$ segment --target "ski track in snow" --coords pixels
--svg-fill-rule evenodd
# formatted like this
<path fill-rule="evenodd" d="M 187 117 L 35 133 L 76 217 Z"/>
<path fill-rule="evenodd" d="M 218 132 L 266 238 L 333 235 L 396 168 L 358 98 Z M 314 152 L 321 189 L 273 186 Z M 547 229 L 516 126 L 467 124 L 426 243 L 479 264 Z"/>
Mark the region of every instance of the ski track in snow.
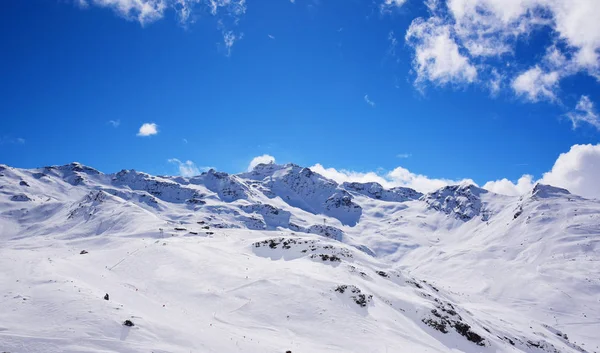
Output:
<path fill-rule="evenodd" d="M 562 189 L 539 184 L 524 197 L 504 197 L 470 185 L 449 186 L 425 195 L 406 188 L 386 189 L 375 183 L 336 183 L 297 165 L 260 164 L 251 172 L 234 175 L 212 171 L 191 178 L 154 176 L 130 170 L 108 175 L 77 163 L 29 170 L 0 166 L 0 352 L 20 353 L 97 352 L 386 352 L 600 352 L 600 202 L 572 195 Z M 134 327 L 123 326 L 124 320 L 132 320 Z"/>

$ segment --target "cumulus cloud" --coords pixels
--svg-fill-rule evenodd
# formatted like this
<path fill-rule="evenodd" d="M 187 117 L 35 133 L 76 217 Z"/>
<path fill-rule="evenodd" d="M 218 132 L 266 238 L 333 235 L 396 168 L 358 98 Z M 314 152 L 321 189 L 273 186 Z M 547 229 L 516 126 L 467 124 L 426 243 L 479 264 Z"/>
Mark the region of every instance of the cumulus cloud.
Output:
<path fill-rule="evenodd" d="M 147 136 L 156 135 L 158 132 L 158 126 L 154 123 L 144 123 L 139 129 L 137 136 Z"/>
<path fill-rule="evenodd" d="M 588 96 L 583 95 L 580 99 L 576 106 L 575 111 L 567 114 L 567 116 L 571 121 L 574 130 L 583 122 L 591 125 L 600 131 L 600 117 L 595 109 L 594 103 L 590 99 Z"/>
<path fill-rule="evenodd" d="M 562 154 L 558 157 L 551 170 L 543 174 L 541 178 L 535 181 L 531 175 L 523 175 L 516 183 L 505 179 L 489 182 L 484 185 L 484 188 L 494 192 L 510 195 L 520 195 L 530 191 L 535 183 L 540 183 L 547 184 L 568 189 L 572 193 L 590 198 L 600 198 L 600 179 L 597 178 L 600 173 L 600 144 L 593 145 L 588 144 L 586 145 L 573 145 L 568 152 Z"/>
<path fill-rule="evenodd" d="M 557 89 L 559 78 L 558 72 L 555 71 L 551 72 L 543 72 L 537 65 L 517 76 L 512 83 L 512 87 L 517 94 L 523 96 L 529 100 L 535 102 L 541 99 L 556 100 L 555 90 Z"/>
<path fill-rule="evenodd" d="M 524 175 L 515 183 L 505 178 L 500 180 L 490 181 L 484 184 L 483 188 L 495 193 L 507 195 L 512 196 L 516 196 L 524 194 L 528 192 L 532 189 L 535 184 L 534 180 L 532 175 Z"/>
<path fill-rule="evenodd" d="M 266 164 L 275 163 L 275 159 L 273 156 L 266 154 L 263 155 L 255 157 L 251 160 L 247 169 L 247 171 L 252 171 L 257 165 L 262 164 Z"/>
<path fill-rule="evenodd" d="M 210 169 L 210 167 L 199 167 L 195 165 L 196 164 L 189 160 L 183 162 L 175 158 L 173 158 L 168 160 L 169 163 L 175 164 L 178 168 L 180 176 L 189 177 L 195 176 L 201 174 L 201 172 L 206 171 Z"/>
<path fill-rule="evenodd" d="M 593 145 L 588 143 L 587 145 L 573 145 L 569 152 L 563 153 L 559 156 L 551 170 L 543 175 L 541 182 L 547 184 L 565 188 L 574 193 L 585 197 L 596 198 L 600 198 L 600 181 L 598 177 L 600 174 L 600 144 Z"/>
<path fill-rule="evenodd" d="M 375 103 L 370 99 L 368 95 L 365 95 L 364 97 L 364 101 L 371 106 L 375 106 Z"/>
<path fill-rule="evenodd" d="M 470 63 L 469 58 L 459 52 L 459 47 L 451 35 L 451 27 L 438 17 L 432 17 L 427 20 L 420 18 L 415 19 L 411 24 L 406 34 L 405 39 L 408 44 L 415 49 L 413 65 L 417 75 L 416 83 L 419 84 L 428 81 L 442 85 L 449 83 L 469 83 L 475 81 L 477 77 L 477 70 L 475 66 Z"/>
<path fill-rule="evenodd" d="M 409 187 L 421 192 L 430 192 L 445 186 L 454 184 L 467 183 L 475 184 L 474 180 L 468 179 L 456 180 L 432 178 L 422 175 L 413 173 L 402 167 L 398 167 L 386 173 L 380 173 L 372 171 L 364 172 L 351 171 L 342 169 L 326 168 L 320 164 L 316 164 L 309 168 L 322 175 L 339 183 L 348 182 L 376 182 L 388 188 L 395 187 Z"/>
<path fill-rule="evenodd" d="M 587 73 L 600 81 L 600 22 L 596 19 L 600 10 L 600 1 L 594 0 L 426 0 L 429 11 L 428 16 L 415 19 L 406 33 L 406 41 L 414 50 L 413 69 L 417 76 L 416 83 L 421 84 L 429 82 L 436 84 L 463 82 L 476 82 L 486 85 L 494 95 L 503 88 L 502 82 L 507 79 L 514 93 L 533 102 L 544 100 L 559 101 L 556 95 L 561 79 L 580 73 Z M 516 72 L 522 58 L 515 55 L 517 45 L 527 41 L 532 33 L 540 29 L 547 30 L 552 40 L 551 44 L 534 57 L 541 58 L 524 72 Z M 498 60 L 502 60 L 507 65 L 491 65 Z"/>

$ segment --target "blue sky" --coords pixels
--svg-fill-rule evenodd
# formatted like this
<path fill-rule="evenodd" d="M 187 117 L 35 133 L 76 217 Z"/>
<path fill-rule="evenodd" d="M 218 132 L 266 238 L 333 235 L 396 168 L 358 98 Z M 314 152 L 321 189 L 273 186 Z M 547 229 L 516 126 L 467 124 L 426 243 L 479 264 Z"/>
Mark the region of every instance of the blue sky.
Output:
<path fill-rule="evenodd" d="M 504 178 L 515 182 L 526 173 L 536 180 L 552 169 L 559 154 L 569 152 L 573 145 L 598 144 L 600 124 L 596 107 L 600 99 L 599 26 L 594 16 L 600 6 L 594 0 L 554 1 L 484 0 L 445 1 L 389 0 L 374 1 L 320 0 L 182 0 L 3 0 L 0 9 L 0 163 L 27 168 L 78 161 L 106 172 L 132 168 L 155 174 L 178 174 L 181 166 L 176 159 L 194 171 L 209 167 L 229 172 L 243 172 L 254 157 L 266 154 L 281 162 L 292 162 L 306 166 L 322 165 L 349 176 L 376 174 L 393 183 L 391 172 L 400 167 L 425 178 L 458 181 L 467 177 L 480 185 Z M 148 136 L 139 133 L 143 124 L 156 124 L 156 133 Z"/>

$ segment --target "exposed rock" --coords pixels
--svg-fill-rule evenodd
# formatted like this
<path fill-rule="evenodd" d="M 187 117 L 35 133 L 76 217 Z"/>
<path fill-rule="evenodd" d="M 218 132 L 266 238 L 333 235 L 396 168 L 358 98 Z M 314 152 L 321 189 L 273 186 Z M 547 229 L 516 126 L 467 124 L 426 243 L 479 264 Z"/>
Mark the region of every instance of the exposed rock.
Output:
<path fill-rule="evenodd" d="M 401 202 L 412 200 L 416 200 L 422 196 L 423 194 L 409 188 L 398 187 L 390 189 L 386 189 L 378 183 L 374 182 L 361 183 L 357 182 L 346 182 L 341 185 L 342 187 L 349 191 L 355 192 L 376 199 L 384 201 Z"/>
<path fill-rule="evenodd" d="M 21 202 L 33 201 L 34 200 L 25 194 L 17 194 L 12 196 L 11 196 L 10 200 L 12 201 Z"/>
<path fill-rule="evenodd" d="M 431 208 L 453 216 L 464 221 L 468 221 L 480 215 L 487 220 L 488 215 L 485 211 L 484 206 L 481 200 L 481 195 L 488 193 L 488 191 L 472 185 L 453 185 L 444 187 L 432 193 L 424 195 L 421 199 L 427 203 Z"/>

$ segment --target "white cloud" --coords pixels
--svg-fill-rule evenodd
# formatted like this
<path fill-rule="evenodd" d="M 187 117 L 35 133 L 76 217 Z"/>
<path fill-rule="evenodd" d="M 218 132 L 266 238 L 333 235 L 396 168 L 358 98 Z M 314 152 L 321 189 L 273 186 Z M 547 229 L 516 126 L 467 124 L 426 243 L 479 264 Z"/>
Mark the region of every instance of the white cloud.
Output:
<path fill-rule="evenodd" d="M 600 153 L 600 144 L 589 145 L 573 145 L 569 151 L 560 155 L 549 172 L 544 173 L 542 177 L 536 180 L 532 175 L 525 174 L 515 182 L 511 181 L 506 178 L 485 183 L 483 188 L 496 193 L 514 196 L 522 195 L 530 192 L 537 182 L 568 189 L 571 193 L 590 198 L 600 198 Z M 315 164 L 309 169 L 339 183 L 348 182 L 376 182 L 388 188 L 401 186 L 409 187 L 421 192 L 430 192 L 447 185 L 466 183 L 477 184 L 471 179 L 454 180 L 442 178 L 433 178 L 423 175 L 414 173 L 402 167 L 398 167 L 388 172 L 376 172 L 372 171 L 362 172 L 331 168 L 326 168 L 320 164 Z"/>
<path fill-rule="evenodd" d="M 370 99 L 368 95 L 365 95 L 364 97 L 364 101 L 371 106 L 375 106 L 375 103 Z"/>
<path fill-rule="evenodd" d="M 273 35 L 269 34 L 268 33 L 268 38 L 273 39 L 274 41 L 275 37 Z"/>
<path fill-rule="evenodd" d="M 442 19 L 436 17 L 432 17 L 425 21 L 421 18 L 414 19 L 406 33 L 405 39 L 409 45 L 413 47 L 415 51 L 413 66 L 417 75 L 416 83 L 420 84 L 427 81 L 442 85 L 449 83 L 469 83 L 474 82 L 477 78 L 477 68 L 469 62 L 469 58 L 460 53 L 459 47 L 451 35 L 451 27 L 445 24 Z"/>
<path fill-rule="evenodd" d="M 117 127 L 121 124 L 120 120 L 109 120 L 108 123 L 109 124 L 116 128 Z"/>
<path fill-rule="evenodd" d="M 573 145 L 568 152 L 562 154 L 558 157 L 550 171 L 543 174 L 542 178 L 534 182 L 532 175 L 524 175 L 515 183 L 505 179 L 489 182 L 484 185 L 484 188 L 494 192 L 510 195 L 518 195 L 526 193 L 531 190 L 534 184 L 538 182 L 568 189 L 571 193 L 590 198 L 600 198 L 600 180 L 597 175 L 600 175 L 600 144 L 593 145 L 589 144 L 585 145 Z"/>
<path fill-rule="evenodd" d="M 154 123 L 144 123 L 140 128 L 138 133 L 137 136 L 149 136 L 154 135 L 158 133 L 158 126 Z"/>
<path fill-rule="evenodd" d="M 539 66 L 536 66 L 524 72 L 523 72 L 514 79 L 512 83 L 512 87 L 516 94 L 523 96 L 529 100 L 535 102 L 541 99 L 547 99 L 554 101 L 556 98 L 555 92 L 558 88 L 559 76 L 558 72 L 554 71 L 550 72 L 543 72 Z"/>
<path fill-rule="evenodd" d="M 185 138 L 183 138 L 182 141 L 183 143 L 188 144 L 188 140 Z"/>
<path fill-rule="evenodd" d="M 168 6 L 168 2 L 165 0 L 91 0 L 91 3 L 97 6 L 111 8 L 119 15 L 127 19 L 136 20 L 143 25 L 162 18 L 164 13 Z"/>
<path fill-rule="evenodd" d="M 92 5 L 111 9 L 120 16 L 128 20 L 137 21 L 143 26 L 163 18 L 166 11 L 171 11 L 175 12 L 179 19 L 180 24 L 184 26 L 195 21 L 193 14 L 207 11 L 197 10 L 195 8 L 207 7 L 210 14 L 218 19 L 218 29 L 222 31 L 227 55 L 230 55 L 232 46 L 235 41 L 241 39 L 242 35 L 237 35 L 229 29 L 237 25 L 240 19 L 246 13 L 246 0 L 75 0 L 82 9 Z"/>
<path fill-rule="evenodd" d="M 573 145 L 569 151 L 560 155 L 551 170 L 543 175 L 541 182 L 547 184 L 565 188 L 574 193 L 585 197 L 596 198 L 600 198 L 600 180 L 598 177 L 600 174 L 600 144 L 593 145 L 589 144 L 586 145 Z"/>
<path fill-rule="evenodd" d="M 224 31 L 223 34 L 223 42 L 226 52 L 226 56 L 230 56 L 231 54 L 232 48 L 235 42 L 242 39 L 243 37 L 243 33 L 239 34 L 236 34 L 232 31 Z"/>
<path fill-rule="evenodd" d="M 500 84 L 508 79 L 514 92 L 532 101 L 547 100 L 559 102 L 556 90 L 562 78 L 585 72 L 600 81 L 600 21 L 596 18 L 600 10 L 600 1 L 596 0 L 429 0 L 425 2 L 429 10 L 428 17 L 415 19 L 406 34 L 406 41 L 415 50 L 414 70 L 417 74 L 417 83 L 473 82 L 476 77 L 478 83 L 486 85 L 494 95 L 507 86 Z M 528 54 L 526 58 L 518 57 L 516 49 L 519 43 L 526 43 L 533 32 L 540 29 L 547 30 L 553 43 L 539 53 Z M 532 66 L 528 71 L 515 73 L 514 69 L 525 63 Z M 501 60 L 505 65 L 491 65 L 490 59 Z M 540 58 L 533 65 L 528 61 L 531 57 Z"/>
<path fill-rule="evenodd" d="M 505 178 L 500 180 L 490 181 L 484 184 L 483 188 L 496 193 L 501 194 L 512 196 L 516 196 L 524 194 L 528 192 L 532 189 L 535 184 L 533 180 L 533 176 L 529 175 L 524 175 L 515 183 Z"/>
<path fill-rule="evenodd" d="M 201 171 L 205 171 L 211 168 L 207 167 L 197 167 L 192 161 L 188 160 L 183 162 L 175 158 L 173 158 L 168 160 L 169 163 L 177 164 L 180 176 L 189 177 L 195 176 L 201 174 Z"/>
<path fill-rule="evenodd" d="M 409 187 L 421 192 L 430 192 L 445 186 L 455 184 L 467 183 L 476 185 L 476 183 L 471 179 L 454 180 L 441 178 L 431 178 L 427 176 L 413 173 L 402 167 L 397 167 L 386 175 L 390 179 L 394 186 L 398 186 Z"/>
<path fill-rule="evenodd" d="M 502 74 L 499 73 L 496 69 L 492 69 L 489 80 L 488 87 L 492 96 L 496 96 L 500 91 L 503 85 L 505 78 Z"/>
<path fill-rule="evenodd" d="M 428 192 L 433 191 L 447 185 L 463 183 L 470 183 L 475 184 L 473 180 L 469 179 L 457 180 L 430 178 L 424 175 L 416 174 L 402 167 L 398 167 L 393 170 L 383 174 L 371 171 L 367 172 L 360 172 L 345 170 L 338 170 L 334 168 L 324 168 L 321 164 L 317 164 L 309 168 L 322 175 L 339 183 L 348 182 L 376 182 L 388 188 L 401 186 L 402 187 L 409 187 L 421 192 Z"/>
<path fill-rule="evenodd" d="M 77 0 L 80 7 L 86 7 L 90 4 L 111 9 L 121 16 L 129 20 L 134 20 L 143 25 L 150 23 L 162 18 L 167 10 L 171 10 L 177 13 L 181 22 L 185 23 L 191 20 L 190 16 L 196 6 L 208 6 L 210 13 L 215 16 L 222 12 L 236 19 L 246 12 L 246 4 L 245 0 L 155 0 Z"/>
<path fill-rule="evenodd" d="M 275 163 L 275 159 L 273 156 L 266 154 L 263 155 L 255 157 L 251 160 L 247 169 L 247 171 L 252 171 L 257 165 L 262 164 L 266 164 Z"/>
<path fill-rule="evenodd" d="M 401 153 L 396 155 L 397 158 L 409 158 L 413 155 L 409 153 Z"/>
<path fill-rule="evenodd" d="M 311 170 L 326 177 L 339 183 L 348 182 L 377 182 L 387 187 L 393 187 L 385 177 L 380 175 L 375 172 L 358 172 L 341 169 L 342 170 L 338 170 L 334 168 L 326 168 L 318 163 L 310 167 Z"/>
<path fill-rule="evenodd" d="M 577 48 L 575 55 L 575 63 L 582 68 L 597 71 L 600 65 L 599 55 L 600 47 L 600 21 L 598 21 L 598 15 L 600 12 L 600 2 L 596 0 L 565 0 L 561 1 L 553 0 L 546 0 L 544 1 L 554 14 L 555 25 L 555 29 L 559 34 L 561 38 L 567 42 L 569 46 Z"/>
<path fill-rule="evenodd" d="M 408 0 L 384 0 L 380 5 L 380 11 L 383 13 L 388 12 L 395 8 L 399 8 Z"/>
<path fill-rule="evenodd" d="M 594 104 L 588 96 L 583 95 L 577 104 L 575 110 L 577 111 L 568 113 L 567 116 L 571 121 L 574 129 L 578 127 L 581 122 L 587 123 L 593 126 L 600 131 L 600 117 L 598 113 L 595 109 Z"/>

